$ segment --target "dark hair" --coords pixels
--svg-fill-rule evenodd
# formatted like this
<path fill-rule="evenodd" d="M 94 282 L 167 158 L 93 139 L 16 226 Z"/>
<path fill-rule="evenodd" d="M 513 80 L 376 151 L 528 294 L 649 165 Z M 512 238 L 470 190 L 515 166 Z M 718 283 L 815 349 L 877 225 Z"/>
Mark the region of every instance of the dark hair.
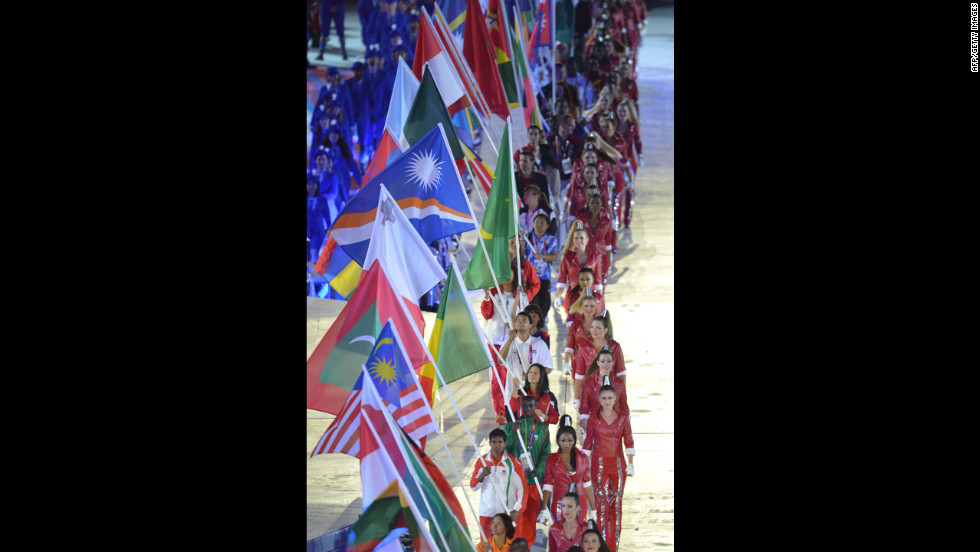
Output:
<path fill-rule="evenodd" d="M 608 354 L 612 356 L 615 362 L 615 355 L 608 349 L 604 348 L 598 352 L 586 372 L 585 378 L 588 378 L 598 371 L 598 358 L 603 354 Z M 600 319 L 601 317 L 597 316 L 592 319 L 595 320 Z"/>
<path fill-rule="evenodd" d="M 314 195 L 315 196 L 319 196 L 321 192 L 320 191 L 320 183 L 318 178 L 308 176 L 307 183 L 312 182 L 316 183 L 316 191 Z M 307 192 L 308 194 L 308 189 Z"/>
<path fill-rule="evenodd" d="M 596 534 L 599 540 L 599 552 L 612 552 L 606 543 L 605 543 L 599 530 L 594 528 L 590 528 L 583 532 L 582 536 L 583 542 L 584 540 L 585 534 L 592 533 Z M 572 550 L 569 548 L 569 552 Z"/>
<path fill-rule="evenodd" d="M 559 442 L 563 434 L 568 433 L 572 435 L 574 441 L 572 447 L 572 451 L 570 455 L 570 465 L 573 470 L 577 470 L 576 462 L 577 438 L 577 434 L 574 428 L 570 425 L 562 425 L 561 419 L 558 426 L 560 426 L 556 434 L 556 444 L 558 445 L 560 453 L 560 444 Z M 568 416 L 570 421 L 570 416 L 563 414 L 562 418 Z"/>
<path fill-rule="evenodd" d="M 573 545 L 569 547 L 566 551 L 567 552 L 583 552 L 582 548 L 578 545 Z"/>
<path fill-rule="evenodd" d="M 514 523 L 511 517 L 506 513 L 498 513 L 493 517 L 501 517 L 506 529 L 506 538 L 513 538 L 515 532 Z"/>
<path fill-rule="evenodd" d="M 525 310 L 520 311 L 515 314 L 514 317 L 515 321 L 518 316 L 523 316 L 527 318 L 528 322 L 532 321 L 531 320 L 530 314 Z"/>
<path fill-rule="evenodd" d="M 539 363 L 532 363 L 527 369 L 528 373 L 532 367 L 537 366 L 539 367 L 539 371 L 540 377 L 538 387 L 539 391 L 538 393 L 539 397 L 550 391 L 547 371 L 544 366 Z M 527 380 L 527 373 L 525 373 L 525 381 L 524 392 L 530 394 L 530 384 Z"/>
<path fill-rule="evenodd" d="M 506 434 L 503 429 L 495 428 L 489 434 L 488 440 L 492 440 L 494 437 L 498 436 L 502 438 L 506 442 L 507 438 Z"/>
<path fill-rule="evenodd" d="M 608 312 L 604 313 L 606 314 L 594 316 L 593 320 L 599 320 L 608 331 L 606 337 L 611 343 L 613 340 L 613 330 L 610 317 Z"/>
<path fill-rule="evenodd" d="M 517 538 L 512 541 L 510 546 L 510 550 L 514 552 L 526 552 L 529 550 L 529 546 L 528 541 L 524 538 Z"/>
<path fill-rule="evenodd" d="M 535 156 L 534 152 L 529 151 L 525 150 L 521 150 L 520 152 L 519 150 L 519 157 L 521 157 L 525 156 L 530 157 L 533 162 L 535 158 Z"/>
<path fill-rule="evenodd" d="M 532 303 L 525 307 L 523 312 L 532 313 L 537 315 L 539 324 L 543 323 L 543 313 L 541 309 L 537 304 Z M 538 216 L 543 216 L 547 219 L 547 216 L 543 214 L 539 214 Z M 539 218 L 536 215 L 535 219 Z M 540 328 L 540 326 L 537 327 Z"/>
<path fill-rule="evenodd" d="M 579 493 L 571 492 L 567 492 L 562 498 L 568 497 L 573 498 L 576 504 L 580 506 L 581 504 L 581 500 L 578 494 Z"/>

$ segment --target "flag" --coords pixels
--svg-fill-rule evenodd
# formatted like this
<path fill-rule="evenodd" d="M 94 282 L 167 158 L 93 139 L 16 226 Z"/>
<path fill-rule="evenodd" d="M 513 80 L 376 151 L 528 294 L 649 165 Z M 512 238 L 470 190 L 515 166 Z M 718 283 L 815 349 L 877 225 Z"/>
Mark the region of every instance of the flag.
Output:
<path fill-rule="evenodd" d="M 416 78 L 421 82 L 424 68 L 427 65 L 438 85 L 450 116 L 470 105 L 470 101 L 466 93 L 464 85 L 453 64 L 450 54 L 446 52 L 440 44 L 434 26 L 424 9 L 419 21 L 419 29 L 414 57 L 413 72 Z"/>
<path fill-rule="evenodd" d="M 355 289 L 362 270 L 360 266 L 344 252 L 343 248 L 337 247 L 337 243 L 331 234 L 328 239 L 313 270 L 326 278 L 330 287 L 348 299 Z"/>
<path fill-rule="evenodd" d="M 354 261 L 363 266 L 377 212 L 381 182 L 385 186 L 423 240 L 427 244 L 443 237 L 475 229 L 475 222 L 462 181 L 457 171 L 452 170 L 453 156 L 444 129 L 432 127 L 428 132 L 360 189 L 345 205 L 331 229 L 330 233 Z"/>
<path fill-rule="evenodd" d="M 438 549 L 431 535 L 426 529 L 417 507 L 410 497 L 403 481 L 397 477 L 372 500 L 361 516 L 348 530 L 346 550 L 350 552 L 366 552 L 382 550 L 388 550 L 387 546 L 391 543 L 391 551 L 400 552 L 404 549 L 398 542 L 398 537 L 406 532 L 412 537 L 414 550 L 432 552 Z"/>
<path fill-rule="evenodd" d="M 518 148 L 522 147 L 528 143 L 525 126 L 520 123 L 525 120 L 517 83 L 518 77 L 511 53 L 512 49 L 510 45 L 513 31 L 508 24 L 510 17 L 509 12 L 501 12 L 501 0 L 489 0 L 486 15 L 488 23 L 488 32 L 509 107 L 510 118 L 517 123 L 511 129 L 511 134 Z"/>
<path fill-rule="evenodd" d="M 465 0 L 469 3 L 466 12 L 466 17 L 468 32 L 464 34 L 462 54 L 475 76 L 480 90 L 484 97 L 491 112 L 505 120 L 510 111 L 508 99 L 496 65 L 496 57 L 482 11 L 478 0 Z"/>
<path fill-rule="evenodd" d="M 490 266 L 478 243 L 478 245 L 464 274 L 463 280 L 467 289 L 487 288 L 511 280 L 509 244 L 510 238 L 516 237 L 516 192 L 513 165 L 513 150 L 510 140 L 512 121 L 507 122 L 501 143 L 493 183 L 487 200 L 486 209 L 480 228 L 480 239 L 485 246 L 490 258 Z"/>
<path fill-rule="evenodd" d="M 511 110 L 519 106 L 513 66 L 507 41 L 506 28 L 501 10 L 500 0 L 489 0 L 485 19 L 489 22 L 488 29 L 489 40 L 494 52 L 494 56 L 501 79 L 507 101 Z"/>
<path fill-rule="evenodd" d="M 476 320 L 476 316 L 466 288 L 461 278 L 458 266 L 453 258 L 440 301 L 428 346 L 433 358 L 439 366 L 443 379 L 447 384 L 494 365 L 484 344 L 489 342 Z"/>
<path fill-rule="evenodd" d="M 419 87 L 419 81 L 402 58 L 399 58 L 394 83 L 389 101 L 387 114 L 384 125 L 386 129 L 390 129 L 391 136 L 396 139 L 401 135 L 403 125 Z M 366 182 L 369 180 L 366 176 L 362 181 Z"/>
<path fill-rule="evenodd" d="M 408 302 L 417 303 L 418 299 L 444 279 L 446 275 L 443 268 L 436 260 L 431 250 L 411 224 L 405 214 L 388 191 L 384 184 L 379 183 L 380 188 L 378 196 L 376 216 L 364 260 L 364 266 L 370 267 L 376 261 L 380 263 L 394 291 L 403 297 Z"/>
<path fill-rule="evenodd" d="M 398 424 L 414 439 L 419 440 L 438 429 L 429 404 L 423 399 L 422 392 L 400 337 L 390 318 L 379 334 L 365 364 L 370 378 Z M 362 389 L 364 378 L 363 372 L 358 378 L 343 408 L 325 432 L 311 453 L 311 458 L 319 454 L 332 453 L 342 453 L 359 458 L 360 447 L 359 438 L 359 424 Z M 416 338 L 413 332 L 409 339 Z"/>
<path fill-rule="evenodd" d="M 444 14 L 445 20 L 450 31 L 455 35 L 464 36 L 465 23 L 468 16 L 467 10 L 468 6 L 468 0 L 439 0 L 438 5 L 442 14 Z M 482 8 L 478 10 L 482 18 Z"/>
<path fill-rule="evenodd" d="M 363 496 L 379 496 L 389 482 L 396 477 L 403 479 L 409 496 L 418 507 L 421 516 L 428 520 L 438 536 L 433 539 L 441 552 L 476 551 L 463 523 L 453 512 L 443 491 L 435 484 L 424 464 L 404 434 L 395 424 L 391 415 L 382 405 L 381 400 L 373 386 L 366 386 L 362 397 L 361 420 L 361 438 L 363 453 L 360 466 Z"/>
<path fill-rule="evenodd" d="M 462 144 L 465 157 L 469 160 L 469 167 L 474 178 L 482 187 L 485 194 L 489 194 L 490 187 L 493 178 L 493 174 L 480 157 L 468 147 L 464 144 Z"/>
<path fill-rule="evenodd" d="M 435 5 L 431 20 L 434 28 L 445 50 L 453 64 L 457 76 L 469 95 L 471 103 L 470 107 L 485 118 L 489 119 L 491 111 L 470 66 L 465 59 L 462 51 L 464 46 L 464 34 L 458 31 L 454 33 L 449 28 L 439 6 Z M 454 118 L 464 112 L 462 110 L 453 114 Z"/>
<path fill-rule="evenodd" d="M 514 43 L 515 61 L 518 77 L 522 82 L 525 103 L 524 107 L 523 120 L 527 126 L 534 124 L 543 130 L 547 135 L 548 127 L 537 106 L 536 95 L 539 91 L 537 80 L 533 78 L 531 69 L 524 54 L 524 35 L 523 30 L 518 24 L 511 36 Z"/>
<path fill-rule="evenodd" d="M 535 13 L 530 0 L 517 0 L 516 5 L 520 14 L 520 19 L 514 24 L 523 23 L 524 28 L 530 29 L 534 23 L 535 17 Z M 511 15 L 509 11 L 507 15 Z"/>
<path fill-rule="evenodd" d="M 355 368 L 362 365 L 374 346 L 374 339 L 381 331 L 385 322 L 390 318 L 401 335 L 411 335 L 425 326 L 419 305 L 406 302 L 394 292 L 379 262 L 375 263 L 363 272 L 356 288 L 341 312 L 316 347 L 307 362 L 307 408 L 337 415 L 343 407 L 357 379 L 359 371 Z M 418 368 L 429 362 L 429 353 L 419 339 L 409 339 L 403 344 L 413 368 Z"/>
<path fill-rule="evenodd" d="M 551 20 L 551 0 L 542 0 L 538 7 L 535 23 L 530 36 L 527 47 L 527 57 L 533 68 L 537 62 L 537 54 L 540 47 L 553 46 L 554 42 L 553 37 L 553 28 Z"/>
<path fill-rule="evenodd" d="M 451 153 L 459 174 L 465 169 L 464 155 L 455 131 L 451 117 L 439 88 L 431 71 L 426 70 L 420 81 L 420 86 L 403 127 L 399 141 L 402 147 L 406 149 L 417 142 L 437 125 L 442 124 Z"/>
<path fill-rule="evenodd" d="M 396 139 L 392 137 L 392 130 L 386 126 L 379 141 L 378 146 L 364 174 L 362 182 L 366 183 L 391 162 L 398 158 L 403 152 Z M 403 60 L 399 57 L 399 61 L 404 64 Z"/>

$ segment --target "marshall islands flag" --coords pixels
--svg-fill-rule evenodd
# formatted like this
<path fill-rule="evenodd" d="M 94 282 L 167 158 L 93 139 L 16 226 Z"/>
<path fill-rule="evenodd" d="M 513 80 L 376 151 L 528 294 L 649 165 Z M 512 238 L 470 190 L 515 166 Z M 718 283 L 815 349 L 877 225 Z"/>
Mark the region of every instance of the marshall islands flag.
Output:
<path fill-rule="evenodd" d="M 376 217 L 382 183 L 426 244 L 444 237 L 477 229 L 475 218 L 470 207 L 462 180 L 459 174 L 442 124 L 438 124 L 363 186 L 342 209 L 329 234 L 357 264 L 363 266 Z"/>

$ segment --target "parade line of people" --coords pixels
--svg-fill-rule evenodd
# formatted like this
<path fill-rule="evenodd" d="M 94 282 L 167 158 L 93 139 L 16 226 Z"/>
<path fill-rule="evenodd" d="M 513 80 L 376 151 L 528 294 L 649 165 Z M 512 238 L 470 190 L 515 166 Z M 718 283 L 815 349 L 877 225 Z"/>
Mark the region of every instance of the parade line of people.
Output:
<path fill-rule="evenodd" d="M 490 451 L 476 460 L 469 487 L 479 493 L 479 523 L 489 542 L 477 542 L 480 552 L 523 552 L 535 542 L 536 523 L 550 524 L 546 532 L 548 552 L 617 551 L 620 541 L 625 483 L 634 473 L 634 448 L 626 386 L 625 349 L 614 339 L 613 314 L 607 307 L 609 273 L 617 259 L 617 234 L 631 225 L 635 178 L 643 164 L 636 77 L 636 57 L 647 7 L 638 0 L 579 1 L 575 3 L 574 44 L 555 43 L 554 84 L 549 72 L 537 98 L 550 133 L 535 125 L 527 126 L 528 143 L 513 155 L 516 189 L 521 202 L 518 237 L 511 240 L 511 278 L 504 285 L 485 289 L 481 310 L 495 365 L 490 370 L 490 399 L 498 427 L 489 433 Z M 354 62 L 352 79 L 343 80 L 337 67 L 329 68 L 309 125 L 313 134 L 308 171 L 308 261 L 317 259 L 327 231 L 352 192 L 356 191 L 383 126 L 399 56 L 410 66 L 420 7 L 432 11 L 432 2 L 379 1 L 376 7 L 359 12 L 367 54 L 366 63 Z M 547 324 L 552 312 L 567 329 L 567 341 L 556 344 L 563 365 L 553 364 Z M 560 407 L 554 391 L 562 383 L 571 388 L 571 405 Z M 321 2 L 325 10 L 339 3 Z M 558 428 L 552 445 L 551 426 Z M 319 38 L 321 54 L 327 38 Z"/>

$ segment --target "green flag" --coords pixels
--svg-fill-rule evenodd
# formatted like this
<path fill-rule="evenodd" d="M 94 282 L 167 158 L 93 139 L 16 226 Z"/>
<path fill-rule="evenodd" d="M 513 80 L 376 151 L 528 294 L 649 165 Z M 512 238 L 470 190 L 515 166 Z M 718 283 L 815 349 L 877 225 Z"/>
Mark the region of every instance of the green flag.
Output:
<path fill-rule="evenodd" d="M 456 133 L 454 124 L 434 79 L 426 64 L 414 99 L 402 128 L 402 135 L 408 144 L 402 144 L 405 149 L 414 144 L 423 137 L 439 123 L 443 123 L 443 128 L 458 170 L 461 172 L 465 165 L 465 158 Z"/>
<path fill-rule="evenodd" d="M 428 345 L 429 349 L 447 384 L 477 372 L 493 365 L 485 345 L 488 341 L 482 334 L 482 328 L 476 323 L 476 316 L 454 258 L 449 270 Z M 441 386 L 442 381 L 437 381 L 437 385 Z"/>
<path fill-rule="evenodd" d="M 509 240 L 516 237 L 517 206 L 515 197 L 516 189 L 514 180 L 513 155 L 510 138 L 512 121 L 507 121 L 499 149 L 499 155 L 480 230 L 480 238 L 471 260 L 464 273 L 463 279 L 466 289 L 482 289 L 512 280 Z M 480 242 L 486 247 L 486 255 Z M 487 255 L 490 259 L 490 265 L 487 264 Z"/>

